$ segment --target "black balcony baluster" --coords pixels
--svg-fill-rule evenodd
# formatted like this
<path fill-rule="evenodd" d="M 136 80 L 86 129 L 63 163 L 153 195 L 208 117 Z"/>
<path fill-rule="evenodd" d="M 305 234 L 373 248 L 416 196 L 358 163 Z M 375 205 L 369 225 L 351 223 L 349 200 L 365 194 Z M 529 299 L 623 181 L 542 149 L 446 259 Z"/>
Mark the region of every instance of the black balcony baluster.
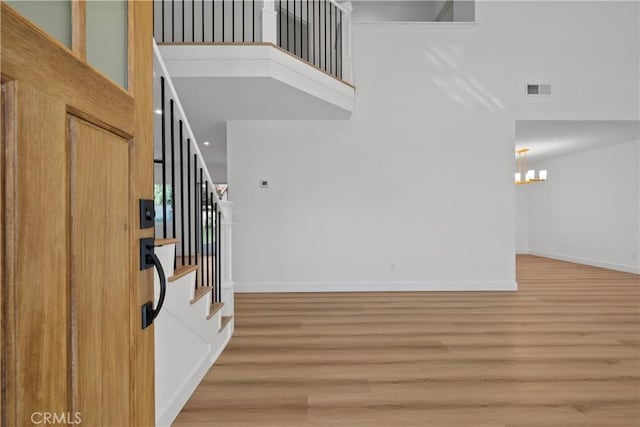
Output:
<path fill-rule="evenodd" d="M 171 22 L 172 38 L 172 42 L 175 42 L 175 24 L 174 26 L 175 18 L 175 1 L 172 1 L 171 4 Z"/>
<path fill-rule="evenodd" d="M 164 43 L 165 39 L 164 41 L 164 0 L 162 0 L 162 42 Z"/>
<path fill-rule="evenodd" d="M 232 42 L 235 42 L 235 0 L 231 0 L 232 6 Z"/>
<path fill-rule="evenodd" d="M 324 2 L 324 69 L 326 72 L 327 68 L 327 39 L 328 35 L 327 24 L 328 24 L 327 17 L 327 8 L 328 2 L 327 4 L 326 0 Z"/>
<path fill-rule="evenodd" d="M 332 14 L 333 16 L 333 4 L 329 2 L 329 73 L 333 75 L 333 60 L 332 62 L 333 56 L 333 28 L 332 30 L 333 19 Z"/>

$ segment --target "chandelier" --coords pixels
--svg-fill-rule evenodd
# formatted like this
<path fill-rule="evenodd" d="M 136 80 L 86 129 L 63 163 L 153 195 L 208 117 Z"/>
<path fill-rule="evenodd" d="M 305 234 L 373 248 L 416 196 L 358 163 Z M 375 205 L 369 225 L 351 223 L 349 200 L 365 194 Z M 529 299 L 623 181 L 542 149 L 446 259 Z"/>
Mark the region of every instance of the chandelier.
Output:
<path fill-rule="evenodd" d="M 523 148 L 516 151 L 518 168 L 518 172 L 515 173 L 515 184 L 519 185 L 532 183 L 545 181 L 547 178 L 547 170 L 541 170 L 536 174 L 536 169 L 527 169 L 527 152 L 530 150 L 527 148 Z"/>

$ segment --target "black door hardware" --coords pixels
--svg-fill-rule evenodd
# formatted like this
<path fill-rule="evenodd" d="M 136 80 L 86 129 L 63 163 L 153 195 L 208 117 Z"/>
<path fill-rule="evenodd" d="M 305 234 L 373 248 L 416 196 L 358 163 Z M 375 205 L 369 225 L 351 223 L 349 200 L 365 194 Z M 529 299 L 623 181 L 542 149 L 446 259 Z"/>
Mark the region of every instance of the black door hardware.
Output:
<path fill-rule="evenodd" d="M 140 269 L 143 270 L 154 266 L 157 270 L 160 281 L 160 294 L 157 306 L 154 310 L 152 301 L 149 301 L 141 306 L 142 330 L 151 325 L 159 313 L 164 303 L 166 292 L 166 278 L 160 261 L 154 252 L 154 238 L 144 238 L 140 240 Z"/>
<path fill-rule="evenodd" d="M 139 199 L 140 213 L 140 228 L 142 229 L 153 228 L 155 224 L 154 222 L 155 218 L 155 211 L 154 200 L 146 199 Z"/>

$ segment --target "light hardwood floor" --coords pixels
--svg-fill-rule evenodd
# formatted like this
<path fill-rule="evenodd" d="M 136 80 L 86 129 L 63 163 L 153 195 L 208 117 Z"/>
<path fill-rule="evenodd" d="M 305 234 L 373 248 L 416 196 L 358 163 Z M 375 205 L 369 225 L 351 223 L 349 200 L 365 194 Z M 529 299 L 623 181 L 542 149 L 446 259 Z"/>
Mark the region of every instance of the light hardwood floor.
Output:
<path fill-rule="evenodd" d="M 530 256 L 518 256 L 517 273 L 520 291 L 516 293 L 479 292 L 465 293 L 236 294 L 236 332 L 227 349 L 207 375 L 176 420 L 176 426 L 488 426 L 640 426 L 640 276 Z"/>

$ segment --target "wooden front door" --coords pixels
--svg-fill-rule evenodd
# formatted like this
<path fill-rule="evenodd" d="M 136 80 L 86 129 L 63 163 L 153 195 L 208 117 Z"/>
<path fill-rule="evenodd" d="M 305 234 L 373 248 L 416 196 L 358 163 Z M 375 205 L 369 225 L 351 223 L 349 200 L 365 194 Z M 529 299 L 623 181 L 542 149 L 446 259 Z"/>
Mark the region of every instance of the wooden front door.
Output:
<path fill-rule="evenodd" d="M 141 305 L 153 299 L 153 271 L 139 269 L 139 238 L 153 236 L 153 229 L 140 230 L 138 200 L 153 197 L 152 85 L 152 7 L 149 1 L 129 1 L 129 89 L 123 89 L 86 63 L 83 3 L 74 1 L 73 46 L 69 50 L 3 3 L 1 36 L 2 110 L 1 214 L 2 340 L 2 425 L 77 424 L 92 426 L 154 425 L 154 383 L 153 327 L 141 329 Z"/>

